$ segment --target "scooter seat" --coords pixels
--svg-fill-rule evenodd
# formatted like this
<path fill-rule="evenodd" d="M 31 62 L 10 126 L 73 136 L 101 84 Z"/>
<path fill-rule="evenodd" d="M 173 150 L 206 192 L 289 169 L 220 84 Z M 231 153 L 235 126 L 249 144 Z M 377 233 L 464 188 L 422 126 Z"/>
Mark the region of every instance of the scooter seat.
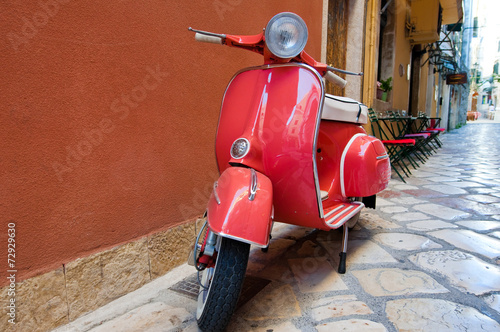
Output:
<path fill-rule="evenodd" d="M 324 120 L 329 120 L 347 122 L 359 124 L 367 124 L 368 114 L 368 110 L 367 106 L 355 100 L 350 98 L 325 94 L 322 116 L 320 117 Z"/>

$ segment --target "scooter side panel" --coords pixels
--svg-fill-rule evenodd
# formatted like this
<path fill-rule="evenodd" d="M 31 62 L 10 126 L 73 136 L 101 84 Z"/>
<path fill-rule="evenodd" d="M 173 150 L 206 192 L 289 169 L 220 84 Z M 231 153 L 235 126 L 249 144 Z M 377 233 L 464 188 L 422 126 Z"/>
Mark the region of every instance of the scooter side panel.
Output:
<path fill-rule="evenodd" d="M 220 172 L 226 169 L 232 164 L 241 164 L 253 168 L 269 177 L 273 185 L 275 220 L 315 228 L 325 228 L 324 222 L 320 216 L 323 212 L 321 203 L 318 199 L 316 170 L 315 163 L 317 133 L 323 94 L 322 81 L 315 72 L 306 66 L 288 66 L 262 67 L 241 72 L 233 78 L 226 91 L 222 106 L 217 135 L 216 152 Z M 247 155 L 241 159 L 232 159 L 229 152 L 232 144 L 237 138 L 247 138 L 251 147 Z"/>
<path fill-rule="evenodd" d="M 341 201 L 346 201 L 346 196 L 341 193 L 341 165 L 342 155 L 346 146 L 353 136 L 359 134 L 367 134 L 361 126 L 351 123 L 325 120 L 321 120 L 320 130 L 317 147 L 317 163 L 321 190 L 328 191 L 328 200 L 324 201 L 323 205 L 325 209 Z"/>
<path fill-rule="evenodd" d="M 385 189 L 388 185 L 391 175 L 390 162 L 389 158 L 381 141 L 376 138 L 362 134 L 358 134 L 352 138 L 346 147 L 341 160 L 342 166 L 341 182 L 342 195 L 349 197 L 365 197 L 373 195 Z"/>
<path fill-rule="evenodd" d="M 262 247 L 266 247 L 269 242 L 269 236 L 272 224 L 272 209 L 273 193 L 271 181 L 264 175 L 255 171 L 257 178 L 257 189 L 253 200 L 250 199 L 250 193 L 252 178 L 252 170 L 247 168 L 239 167 L 230 167 L 224 171 L 218 181 L 209 199 L 207 216 L 210 229 L 221 236 L 235 239 Z"/>

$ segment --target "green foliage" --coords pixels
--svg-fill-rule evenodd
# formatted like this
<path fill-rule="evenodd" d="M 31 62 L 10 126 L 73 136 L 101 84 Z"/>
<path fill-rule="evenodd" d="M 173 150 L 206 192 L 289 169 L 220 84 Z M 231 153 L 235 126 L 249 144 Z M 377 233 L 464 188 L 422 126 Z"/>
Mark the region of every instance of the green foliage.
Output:
<path fill-rule="evenodd" d="M 385 92 L 388 92 L 392 90 L 392 84 L 391 86 L 392 78 L 392 77 L 387 78 L 389 79 L 384 80 L 380 80 L 381 86 L 380 84 L 380 88 Z"/>

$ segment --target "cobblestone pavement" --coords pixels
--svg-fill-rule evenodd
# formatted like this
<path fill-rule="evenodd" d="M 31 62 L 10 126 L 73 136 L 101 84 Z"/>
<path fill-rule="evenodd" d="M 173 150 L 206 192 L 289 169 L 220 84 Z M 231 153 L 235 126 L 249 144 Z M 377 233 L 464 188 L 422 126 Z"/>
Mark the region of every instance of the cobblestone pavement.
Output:
<path fill-rule="evenodd" d="M 413 174 L 405 184 L 394 177 L 389 188 L 377 196 L 377 210 L 365 209 L 355 229 L 349 233 L 347 272 L 344 276 L 336 273 L 342 233 L 337 230 L 326 232 L 280 224 L 276 226 L 269 251 L 264 253 L 257 249 L 252 251 L 247 273 L 250 286 L 244 285 L 243 303 L 234 315 L 227 331 L 500 331 L 500 123 L 479 123 L 466 126 L 441 136 L 444 146 Z M 196 302 L 188 295 L 172 290 L 172 286 L 188 286 L 194 272 L 192 267 L 184 265 L 138 290 L 57 330 L 64 331 L 198 331 L 195 318 Z"/>

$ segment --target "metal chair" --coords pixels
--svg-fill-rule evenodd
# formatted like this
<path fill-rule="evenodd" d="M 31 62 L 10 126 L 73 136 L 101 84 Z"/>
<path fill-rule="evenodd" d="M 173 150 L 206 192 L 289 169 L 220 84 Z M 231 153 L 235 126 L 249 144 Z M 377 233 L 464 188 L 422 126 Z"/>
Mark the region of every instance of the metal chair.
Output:
<path fill-rule="evenodd" d="M 408 177 L 412 174 L 405 161 L 406 158 L 412 166 L 415 167 L 411 158 L 409 160 L 408 158 L 416 143 L 414 139 L 395 139 L 387 134 L 378 118 L 377 114 L 373 109 L 369 109 L 369 117 L 373 135 L 379 138 L 384 145 L 390 158 L 392 168 L 403 182 L 406 183 L 405 179 L 400 172 L 400 170 Z"/>

